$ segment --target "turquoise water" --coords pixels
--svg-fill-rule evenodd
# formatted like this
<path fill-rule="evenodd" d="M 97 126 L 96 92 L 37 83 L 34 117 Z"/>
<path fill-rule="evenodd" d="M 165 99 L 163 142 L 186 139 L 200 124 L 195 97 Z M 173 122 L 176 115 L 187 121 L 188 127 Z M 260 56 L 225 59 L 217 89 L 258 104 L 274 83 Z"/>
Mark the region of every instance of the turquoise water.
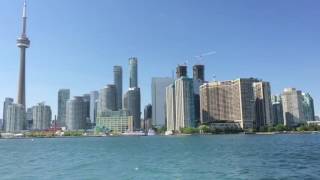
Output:
<path fill-rule="evenodd" d="M 209 136 L 162 137 L 158 136 L 150 137 L 115 137 L 93 138 L 34 139 L 0 140 L 0 179 L 117 179 L 204 179 L 320 179 L 320 135 L 216 135 Z"/>

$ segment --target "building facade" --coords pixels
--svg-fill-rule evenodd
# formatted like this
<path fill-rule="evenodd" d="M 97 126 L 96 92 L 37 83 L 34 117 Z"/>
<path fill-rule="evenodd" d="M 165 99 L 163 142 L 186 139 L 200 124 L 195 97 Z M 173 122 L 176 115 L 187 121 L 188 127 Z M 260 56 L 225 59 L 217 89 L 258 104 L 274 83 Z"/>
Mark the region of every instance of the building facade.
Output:
<path fill-rule="evenodd" d="M 176 111 L 175 94 L 175 86 L 176 85 L 172 84 L 167 87 L 166 88 L 166 123 L 167 131 L 176 131 Z"/>
<path fill-rule="evenodd" d="M 152 106 L 153 105 L 149 104 L 145 106 L 144 111 L 144 118 L 143 129 L 147 130 L 151 128 L 152 128 Z"/>
<path fill-rule="evenodd" d="M 263 127 L 272 126 L 274 125 L 273 120 L 272 102 L 271 99 L 271 90 L 270 83 L 261 81 L 262 82 L 254 82 L 253 84 L 255 100 L 255 115 L 254 128 L 259 129 Z"/>
<path fill-rule="evenodd" d="M 276 95 L 272 96 L 272 103 L 273 117 L 273 121 L 275 125 L 280 124 L 284 124 L 283 117 L 283 110 L 281 96 L 274 96 Z"/>
<path fill-rule="evenodd" d="M 13 104 L 9 104 L 6 109 L 6 116 L 5 131 L 8 132 L 19 132 L 23 130 L 24 130 L 25 122 L 25 116 L 26 114 L 24 105 L 12 103 Z"/>
<path fill-rule="evenodd" d="M 130 116 L 132 116 L 133 120 L 133 129 L 136 130 L 140 130 L 141 126 L 141 101 L 140 88 L 129 88 L 125 96 L 126 96 L 125 100 L 128 102 L 125 102 L 125 103 L 127 107 L 126 108 L 129 112 Z"/>
<path fill-rule="evenodd" d="M 67 102 L 70 98 L 70 89 L 60 89 L 58 92 L 58 113 L 57 122 L 58 126 L 62 127 L 66 126 L 66 104 Z"/>
<path fill-rule="evenodd" d="M 194 98 L 193 79 L 185 77 L 181 77 L 175 81 L 175 94 L 176 120 L 175 127 L 178 131 L 182 128 L 195 127 L 195 113 Z"/>
<path fill-rule="evenodd" d="M 296 126 L 303 123 L 306 123 L 305 119 L 304 121 L 303 104 L 303 99 L 302 92 L 294 88 L 286 88 L 282 94 L 283 113 L 284 125 L 291 127 Z"/>
<path fill-rule="evenodd" d="M 117 110 L 121 110 L 122 108 L 122 96 L 123 92 L 122 83 L 122 67 L 120 66 L 115 66 L 113 67 L 114 77 L 114 84 L 116 89 L 116 93 L 117 99 L 116 97 Z"/>
<path fill-rule="evenodd" d="M 7 99 L 6 97 L 3 105 L 3 122 L 1 128 L 1 129 L 5 129 L 6 120 L 6 116 L 8 115 L 6 115 L 7 109 L 7 107 L 12 104 L 13 104 L 14 101 L 13 98 L 11 98 L 7 97 Z"/>
<path fill-rule="evenodd" d="M 129 87 L 132 88 L 138 87 L 138 59 L 136 57 L 133 57 L 129 58 L 129 68 L 130 74 L 129 83 Z"/>
<path fill-rule="evenodd" d="M 93 124 L 96 122 L 97 112 L 98 100 L 99 96 L 99 92 L 97 91 L 91 91 L 90 94 L 90 109 L 89 107 L 90 111 L 90 123 Z"/>
<path fill-rule="evenodd" d="M 103 112 L 110 110 L 113 111 L 117 110 L 117 106 L 116 102 L 117 98 L 116 93 L 116 86 L 112 84 L 110 84 L 104 87 L 104 88 L 100 90 L 99 99 L 98 113 Z"/>
<path fill-rule="evenodd" d="M 129 116 L 129 112 L 125 110 L 122 110 L 118 111 L 109 111 L 105 112 L 97 117 L 96 128 L 102 129 L 106 130 L 110 132 L 121 133 L 123 133 L 127 131 L 132 131 L 133 129 L 133 120 L 132 116 Z"/>
<path fill-rule="evenodd" d="M 178 79 L 182 77 L 187 77 L 187 65 L 178 65 L 176 69 L 176 78 Z"/>
<path fill-rule="evenodd" d="M 69 100 L 68 101 L 66 107 L 67 111 L 66 112 L 66 126 L 68 130 L 75 130 L 86 129 L 87 122 L 86 124 L 87 116 L 87 104 L 84 100 L 82 96 L 76 96 Z"/>
<path fill-rule="evenodd" d="M 52 114 L 50 106 L 44 104 L 44 103 L 40 103 L 37 105 L 32 107 L 33 125 L 33 130 L 45 130 L 49 128 L 50 128 L 52 118 Z"/>
<path fill-rule="evenodd" d="M 197 64 L 193 66 L 193 79 L 195 80 L 199 80 L 204 81 L 205 79 L 205 66 L 201 64 Z"/>
<path fill-rule="evenodd" d="M 303 106 L 304 120 L 307 121 L 315 121 L 315 114 L 314 105 L 314 101 L 310 94 L 308 93 L 302 93 L 303 99 L 302 104 L 303 102 Z"/>
<path fill-rule="evenodd" d="M 200 105 L 201 123 L 207 123 L 220 121 L 231 122 L 239 123 L 243 129 L 253 129 L 256 127 L 254 126 L 256 119 L 256 111 L 255 90 L 253 84 L 260 81 L 254 78 L 241 78 L 235 80 L 219 82 L 217 81 L 205 84 L 200 87 Z"/>
<path fill-rule="evenodd" d="M 165 111 L 166 91 L 166 87 L 173 83 L 173 79 L 168 77 L 155 77 L 157 78 L 152 78 L 152 83 L 151 87 L 152 93 L 151 91 L 152 99 L 152 113 L 153 111 L 152 118 L 152 125 L 155 127 L 159 128 L 165 126 L 165 120 L 166 116 Z"/>

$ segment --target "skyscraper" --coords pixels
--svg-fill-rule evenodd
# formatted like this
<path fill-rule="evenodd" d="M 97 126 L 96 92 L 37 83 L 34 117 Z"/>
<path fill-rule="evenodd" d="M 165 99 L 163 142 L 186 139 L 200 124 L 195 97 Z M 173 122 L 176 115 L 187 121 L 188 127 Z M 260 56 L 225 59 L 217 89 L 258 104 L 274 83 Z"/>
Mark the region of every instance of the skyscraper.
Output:
<path fill-rule="evenodd" d="M 25 109 L 26 107 L 25 86 L 25 73 L 26 55 L 26 48 L 29 48 L 30 44 L 30 41 L 27 36 L 26 31 L 27 26 L 26 22 L 27 18 L 26 13 L 26 0 L 24 2 L 22 20 L 23 18 L 23 23 L 22 32 L 21 36 L 17 39 L 17 45 L 20 49 L 20 64 L 19 79 L 18 88 L 17 103 L 23 105 Z"/>
<path fill-rule="evenodd" d="M 110 84 L 101 89 L 100 92 L 99 97 L 98 114 L 103 112 L 110 111 L 115 111 L 117 110 L 117 106 L 116 102 L 117 98 L 116 93 L 116 86 L 112 84 Z"/>
<path fill-rule="evenodd" d="M 197 64 L 193 66 L 193 79 L 198 80 L 204 81 L 204 75 L 205 77 L 204 70 L 204 65 L 200 64 Z"/>
<path fill-rule="evenodd" d="M 121 110 L 122 108 L 122 92 L 123 94 L 122 89 L 123 91 L 122 86 L 122 67 L 120 66 L 115 66 L 113 67 L 114 77 L 114 84 L 116 88 L 116 93 L 117 99 L 116 97 L 117 110 Z"/>
<path fill-rule="evenodd" d="M 314 102 L 314 101 L 310 94 L 308 93 L 302 93 L 303 99 L 303 109 L 304 117 L 305 121 L 314 121 L 315 119 Z"/>
<path fill-rule="evenodd" d="M 8 132 L 19 132 L 24 129 L 25 121 L 25 117 L 26 113 L 25 108 L 22 104 L 18 104 L 12 103 L 7 106 L 6 112 L 6 116 L 5 131 Z"/>
<path fill-rule="evenodd" d="M 306 122 L 304 118 L 303 107 L 303 98 L 302 93 L 301 91 L 294 88 L 286 88 L 282 94 L 283 113 L 284 121 L 284 125 L 291 127 L 296 126 L 302 123 L 304 123 Z"/>
<path fill-rule="evenodd" d="M 6 123 L 6 118 L 7 114 L 6 116 L 7 111 L 7 107 L 12 104 L 13 104 L 13 100 L 14 102 L 13 98 L 11 98 L 7 97 L 7 99 L 6 97 L 3 105 L 3 121 L 1 129 L 5 129 Z"/>
<path fill-rule="evenodd" d="M 68 130 L 75 130 L 84 129 L 86 128 L 87 110 L 87 105 L 82 96 L 76 96 L 71 99 L 67 101 L 66 108 L 66 126 Z"/>
<path fill-rule="evenodd" d="M 131 88 L 138 87 L 138 61 L 136 57 L 132 57 L 130 58 L 129 59 L 129 69 L 130 73 L 129 86 Z"/>
<path fill-rule="evenodd" d="M 195 113 L 194 98 L 193 79 L 186 77 L 181 77 L 175 81 L 175 97 L 176 121 L 175 126 L 176 130 L 180 130 L 182 128 L 195 127 Z"/>
<path fill-rule="evenodd" d="M 50 106 L 48 106 L 43 103 L 39 103 L 38 105 L 32 107 L 33 123 L 33 128 L 31 129 L 38 130 L 44 130 L 50 128 L 50 126 L 52 118 L 52 114 Z"/>
<path fill-rule="evenodd" d="M 127 102 L 125 102 L 125 103 L 127 107 L 126 107 L 130 114 L 133 118 L 133 126 L 134 130 L 140 130 L 141 126 L 141 103 L 140 98 L 141 100 L 140 92 L 140 88 L 136 88 L 138 87 L 134 88 L 129 88 L 125 96 L 127 98 L 125 98 Z"/>
<path fill-rule="evenodd" d="M 31 107 L 32 108 L 27 108 L 26 115 L 26 128 L 27 130 L 31 130 L 33 127 L 33 108 Z"/>
<path fill-rule="evenodd" d="M 84 94 L 83 97 L 83 99 L 86 105 L 86 123 L 88 124 L 92 123 L 90 121 L 90 94 Z"/>
<path fill-rule="evenodd" d="M 99 92 L 97 91 L 94 91 L 90 92 L 90 121 L 92 124 L 96 122 L 97 112 L 97 107 L 99 95 Z"/>
<path fill-rule="evenodd" d="M 144 124 L 143 128 L 146 130 L 150 129 L 152 126 L 151 127 L 152 115 L 152 106 L 153 105 L 149 104 L 145 106 L 144 111 L 144 121 L 143 126 Z"/>
<path fill-rule="evenodd" d="M 62 127 L 66 126 L 66 104 L 69 99 L 70 99 L 70 90 L 68 89 L 60 89 L 58 92 L 58 117 L 57 121 L 59 126 Z"/>
<path fill-rule="evenodd" d="M 272 102 L 273 116 L 273 120 L 274 124 L 281 124 L 285 123 L 283 121 L 283 110 L 281 96 L 272 96 Z"/>
<path fill-rule="evenodd" d="M 173 79 L 168 77 L 154 77 L 156 78 L 152 78 L 152 83 L 151 87 L 152 93 L 151 91 L 152 97 L 152 125 L 158 128 L 163 127 L 165 124 L 165 116 L 166 118 L 165 111 L 166 89 L 166 87 L 173 83 Z"/>
<path fill-rule="evenodd" d="M 254 92 L 253 83 L 260 81 L 254 78 L 241 78 L 236 80 L 220 82 L 217 81 L 205 84 L 200 87 L 200 104 L 201 122 L 206 123 L 218 121 L 223 121 L 239 123 L 242 129 L 253 129 L 255 121 L 255 96 Z"/>
<path fill-rule="evenodd" d="M 262 82 L 254 82 L 253 84 L 255 99 L 255 120 L 254 125 L 256 129 L 258 129 L 262 127 L 271 126 L 274 124 L 273 121 L 272 105 L 271 98 L 271 90 L 270 83 L 268 82 L 264 82 L 260 81 Z"/>
<path fill-rule="evenodd" d="M 124 103 L 124 108 L 128 110 L 131 117 L 132 115 L 133 119 L 133 129 L 136 130 L 140 130 L 141 124 L 141 100 L 140 89 L 138 86 L 138 61 L 136 57 L 133 57 L 129 58 L 129 69 L 130 73 L 129 84 L 129 89 L 126 93 L 125 95 L 123 105 Z"/>
<path fill-rule="evenodd" d="M 193 73 L 194 89 L 195 113 L 195 118 L 197 123 L 200 123 L 200 92 L 200 87 L 204 82 L 204 75 L 205 77 L 204 70 L 205 69 L 204 65 L 200 64 L 197 64 L 193 66 Z"/>
<path fill-rule="evenodd" d="M 166 121 L 167 131 L 172 131 L 179 130 L 175 128 L 176 120 L 176 111 L 175 94 L 175 86 L 176 85 L 172 84 L 167 87 L 166 88 Z"/>
<path fill-rule="evenodd" d="M 187 75 L 187 66 L 185 65 L 178 65 L 176 69 L 176 78 L 178 79 L 182 77 L 186 77 Z"/>

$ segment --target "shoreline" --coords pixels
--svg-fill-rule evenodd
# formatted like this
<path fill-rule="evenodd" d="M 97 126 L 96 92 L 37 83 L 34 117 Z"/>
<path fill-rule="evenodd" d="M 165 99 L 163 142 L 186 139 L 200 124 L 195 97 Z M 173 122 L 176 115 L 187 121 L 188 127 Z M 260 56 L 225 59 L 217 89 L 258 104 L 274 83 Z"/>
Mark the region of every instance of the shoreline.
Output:
<path fill-rule="evenodd" d="M 199 133 L 193 134 L 183 134 L 165 135 L 161 134 L 153 135 L 151 136 L 176 137 L 195 136 L 206 136 L 225 135 L 284 135 L 288 134 L 286 135 L 294 134 L 292 135 L 298 134 L 296 135 L 303 134 L 320 134 L 320 131 L 307 131 L 301 132 L 293 131 L 290 131 L 286 132 L 263 132 L 245 133 L 246 132 L 238 133 L 230 133 L 210 134 L 197 134 Z M 134 137 L 149 136 L 147 135 L 108 135 L 104 136 L 98 135 L 88 135 L 84 136 L 64 136 L 38 137 L 0 137 L 0 140 L 11 139 L 43 139 L 62 138 L 60 139 L 69 138 L 101 138 L 120 137 Z"/>

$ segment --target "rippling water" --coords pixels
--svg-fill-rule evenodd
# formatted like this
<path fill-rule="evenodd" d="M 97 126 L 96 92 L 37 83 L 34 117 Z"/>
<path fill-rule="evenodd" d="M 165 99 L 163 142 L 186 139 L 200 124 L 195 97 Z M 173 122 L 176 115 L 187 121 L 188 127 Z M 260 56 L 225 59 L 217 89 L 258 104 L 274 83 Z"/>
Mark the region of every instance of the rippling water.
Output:
<path fill-rule="evenodd" d="M 195 136 L 173 137 L 115 137 L 93 138 L 71 138 L 37 139 L 0 140 L 0 179 L 128 179 L 229 179 L 320 179 L 320 135 L 216 135 L 214 136 Z"/>

